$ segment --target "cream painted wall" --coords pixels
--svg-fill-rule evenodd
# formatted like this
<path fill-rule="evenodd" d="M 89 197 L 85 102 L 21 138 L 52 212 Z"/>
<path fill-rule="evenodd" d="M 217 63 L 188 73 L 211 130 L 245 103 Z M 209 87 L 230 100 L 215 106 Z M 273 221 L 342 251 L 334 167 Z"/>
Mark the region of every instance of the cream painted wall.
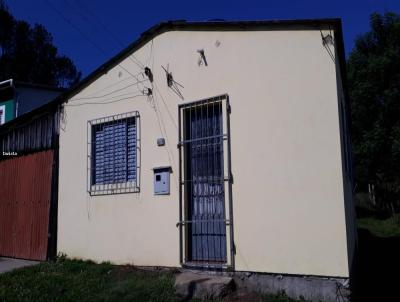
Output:
<path fill-rule="evenodd" d="M 152 68 L 155 81 L 155 111 L 146 97 L 138 97 L 109 104 L 73 106 L 84 103 L 110 101 L 134 95 L 150 83 L 134 85 L 104 97 L 90 100 L 78 98 L 100 96 L 124 87 L 136 81 L 120 66 L 116 66 L 73 97 L 65 107 L 65 116 L 60 137 L 58 251 L 71 257 L 140 265 L 179 266 L 179 243 L 178 230 L 175 225 L 179 218 L 177 124 L 178 104 L 228 93 L 232 108 L 231 118 L 234 228 L 236 250 L 236 270 L 281 273 L 349 277 L 346 232 L 335 65 L 322 44 L 320 31 L 315 30 L 286 31 L 220 32 L 215 31 L 201 32 L 176 31 L 163 33 L 133 54 L 142 62 Z M 87 120 L 135 110 L 139 111 L 142 131 L 141 193 L 90 197 L 86 190 Z M 166 196 L 153 196 L 153 167 L 172 165 L 171 194 Z M 183 85 L 184 102 L 167 87 L 164 72 L 160 65 L 168 66 L 176 81 Z M 134 74 L 141 72 L 132 59 L 126 59 L 120 64 Z M 209 66 L 198 66 L 198 49 L 204 48 Z M 164 136 L 167 141 L 166 147 L 157 147 L 155 140 Z"/>

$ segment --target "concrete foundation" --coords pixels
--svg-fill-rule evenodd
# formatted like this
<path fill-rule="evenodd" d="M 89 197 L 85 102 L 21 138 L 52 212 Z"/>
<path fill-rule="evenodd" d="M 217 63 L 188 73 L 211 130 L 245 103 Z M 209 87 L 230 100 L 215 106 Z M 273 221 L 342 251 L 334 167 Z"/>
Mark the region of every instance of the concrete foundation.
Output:
<path fill-rule="evenodd" d="M 320 301 L 326 302 L 349 301 L 350 292 L 348 279 L 342 278 L 331 278 L 304 276 L 294 276 L 269 274 L 247 273 L 239 272 L 233 274 L 236 285 L 238 289 L 244 289 L 248 291 L 252 291 L 264 293 L 277 294 L 284 291 L 287 296 L 296 299 L 303 299 L 307 301 L 319 302 Z"/>
<path fill-rule="evenodd" d="M 186 301 L 192 298 L 195 298 L 203 300 L 208 299 L 217 299 L 222 298 L 231 293 L 235 289 L 233 277 L 223 276 L 218 276 L 207 274 L 200 274 L 189 272 L 184 272 L 177 275 L 175 281 L 175 287 L 177 294 L 181 296 Z"/>
<path fill-rule="evenodd" d="M 189 270 L 180 270 L 183 272 L 196 276 L 200 279 L 210 275 L 214 277 L 219 276 L 223 278 L 229 277 L 233 279 L 235 290 L 243 292 L 254 292 L 268 294 L 278 294 L 283 292 L 289 297 L 295 299 L 316 302 L 338 302 L 350 301 L 350 296 L 349 279 L 345 278 L 334 278 L 311 276 L 285 275 L 244 272 L 212 272 Z"/>

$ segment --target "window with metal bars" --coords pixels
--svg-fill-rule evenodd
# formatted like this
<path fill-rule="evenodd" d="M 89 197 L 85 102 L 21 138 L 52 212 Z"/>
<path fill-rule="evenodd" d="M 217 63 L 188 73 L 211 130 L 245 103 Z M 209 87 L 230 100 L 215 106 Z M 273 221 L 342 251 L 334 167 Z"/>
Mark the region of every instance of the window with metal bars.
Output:
<path fill-rule="evenodd" d="M 135 192 L 139 192 L 139 168 L 138 163 L 139 149 L 139 116 L 138 112 L 132 112 L 128 113 L 92 120 L 88 122 L 88 190 L 91 195 L 114 194 Z"/>

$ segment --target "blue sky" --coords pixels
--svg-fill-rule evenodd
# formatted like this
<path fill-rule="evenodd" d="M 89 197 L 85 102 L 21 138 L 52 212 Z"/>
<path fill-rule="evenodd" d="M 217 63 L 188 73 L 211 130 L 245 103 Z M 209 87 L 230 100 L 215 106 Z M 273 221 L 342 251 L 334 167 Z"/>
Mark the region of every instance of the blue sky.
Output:
<path fill-rule="evenodd" d="M 310 0 L 264 0 L 222 1 L 215 0 L 187 1 L 161 1 L 155 0 L 151 1 L 119 0 L 110 1 L 99 0 L 5 0 L 8 6 L 14 16 L 18 19 L 23 19 L 31 23 L 42 23 L 54 37 L 54 43 L 62 54 L 69 56 L 85 76 L 139 37 L 142 32 L 161 21 L 183 19 L 193 21 L 207 20 L 216 18 L 230 20 L 292 19 L 340 17 L 343 23 L 346 53 L 352 49 L 354 40 L 357 35 L 368 30 L 369 26 L 369 15 L 375 11 L 381 12 L 390 11 L 400 13 L 400 0 L 340 0 L 332 1 Z M 60 16 L 55 10 L 59 11 L 64 17 Z M 105 31 L 103 24 L 111 33 Z"/>

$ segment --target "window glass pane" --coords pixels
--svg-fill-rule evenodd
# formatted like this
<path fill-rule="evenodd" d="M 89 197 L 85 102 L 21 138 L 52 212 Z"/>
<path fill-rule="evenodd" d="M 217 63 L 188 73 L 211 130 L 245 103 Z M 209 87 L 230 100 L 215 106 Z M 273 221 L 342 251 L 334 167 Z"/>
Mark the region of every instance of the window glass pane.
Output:
<path fill-rule="evenodd" d="M 128 118 L 100 124 L 92 126 L 93 144 L 93 152 L 92 165 L 93 169 L 92 180 L 92 184 L 107 184 L 122 183 L 136 180 L 136 122 L 134 117 Z"/>

